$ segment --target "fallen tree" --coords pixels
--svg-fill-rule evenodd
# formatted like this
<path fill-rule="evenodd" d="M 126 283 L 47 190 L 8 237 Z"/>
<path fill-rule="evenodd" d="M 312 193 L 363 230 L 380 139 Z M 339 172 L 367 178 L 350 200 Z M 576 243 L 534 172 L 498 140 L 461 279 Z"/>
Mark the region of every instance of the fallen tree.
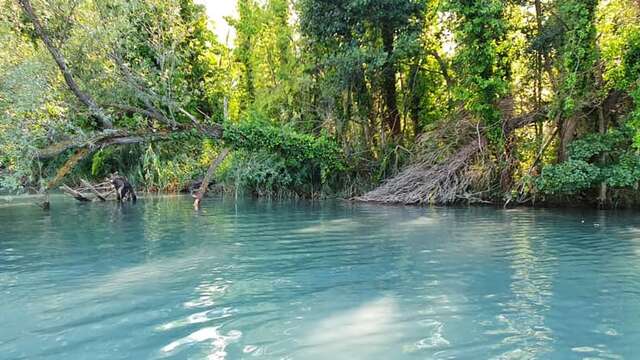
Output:
<path fill-rule="evenodd" d="M 55 176 L 46 185 L 41 191 L 45 194 L 44 200 L 40 205 L 44 208 L 49 209 L 48 192 L 59 184 L 65 176 L 71 172 L 76 165 L 99 149 L 116 145 L 126 145 L 169 140 L 181 135 L 195 132 L 199 135 L 221 140 L 223 133 L 223 127 L 218 124 L 206 124 L 201 122 L 193 115 L 170 99 L 163 98 L 145 86 L 141 80 L 135 76 L 115 50 L 111 56 L 125 82 L 135 91 L 135 97 L 144 104 L 144 108 L 127 104 L 110 104 L 101 106 L 87 93 L 81 90 L 61 51 L 50 37 L 29 0 L 17 0 L 26 17 L 33 26 L 35 33 L 45 45 L 55 62 L 69 89 L 80 102 L 89 109 L 96 125 L 101 131 L 87 138 L 79 140 L 66 140 L 51 145 L 37 152 L 36 159 L 43 160 L 54 158 L 73 149 L 74 153 L 57 171 Z M 123 129 L 114 129 L 114 124 L 105 108 L 110 108 L 130 114 L 135 113 L 147 118 L 158 121 L 165 129 L 150 128 L 145 130 L 134 132 Z M 161 101 L 167 108 L 175 110 L 184 115 L 191 123 L 183 124 L 177 122 L 173 116 L 168 116 L 161 110 L 153 105 L 152 99 Z M 84 194 L 66 186 L 62 188 L 78 199 L 88 199 Z M 92 194 L 103 200 L 100 194 L 93 189 Z"/>
<path fill-rule="evenodd" d="M 443 161 L 438 161 L 433 157 L 427 158 L 411 165 L 373 191 L 367 193 L 355 199 L 359 201 L 386 203 L 415 204 L 431 203 L 440 204 L 448 204 L 456 202 L 463 198 L 470 198 L 464 194 L 472 182 L 472 177 L 467 176 L 468 169 L 474 162 L 476 157 L 487 144 L 486 137 L 481 137 L 464 146 L 458 151 Z"/>
<path fill-rule="evenodd" d="M 454 129 L 448 128 L 440 129 L 432 133 L 425 134 L 417 146 L 423 148 L 420 154 L 415 157 L 414 162 L 395 176 L 387 180 L 379 187 L 355 199 L 356 201 L 395 204 L 453 204 L 461 201 L 474 202 L 488 202 L 482 195 L 490 189 L 482 191 L 471 191 L 481 183 L 488 185 L 492 176 L 486 169 L 492 169 L 486 163 L 483 171 L 473 171 L 472 166 L 482 160 L 488 145 L 488 141 L 482 128 L 462 114 L 462 120 L 455 122 Z M 503 133 L 506 138 L 510 137 L 516 129 L 529 125 L 546 118 L 546 111 L 536 111 L 509 119 L 503 123 Z M 449 138 L 453 132 L 463 140 L 468 139 L 461 146 L 451 149 L 441 146 L 443 138 Z"/>
<path fill-rule="evenodd" d="M 468 118 L 468 114 L 460 113 L 454 121 L 446 122 L 442 127 L 430 133 L 426 133 L 417 145 L 420 150 L 412 164 L 393 177 L 387 180 L 379 187 L 355 199 L 357 201 L 395 204 L 453 204 L 461 201 L 472 202 L 489 202 L 487 194 L 492 191 L 492 167 L 484 152 L 488 143 L 484 129 Z M 515 131 L 540 121 L 548 120 L 548 110 L 544 108 L 515 117 L 508 117 L 510 105 L 500 104 L 504 119 L 502 129 L 502 133 L 505 139 L 504 154 L 495 154 L 494 159 L 513 152 L 509 147 L 512 142 Z M 607 112 L 611 116 L 624 113 L 629 101 L 628 96 L 619 91 L 611 91 L 607 96 L 594 103 L 585 104 L 580 111 L 583 114 L 590 114 L 598 110 Z M 537 154 L 527 175 L 533 170 L 554 138 L 560 135 L 560 125 L 556 119 L 554 123 L 556 129 Z M 524 199 L 524 184 L 509 183 L 507 189 L 503 188 L 503 193 L 515 188 L 520 194 L 520 202 Z M 504 184 L 504 178 L 511 178 L 512 168 L 504 167 L 499 180 Z M 473 165 L 483 160 L 483 171 L 473 171 Z M 457 145 L 450 149 L 452 143 Z M 451 141 L 452 138 L 460 141 Z M 480 187 L 485 189 L 477 191 Z"/>
<path fill-rule="evenodd" d="M 20 6 L 26 16 L 33 25 L 35 32 L 43 42 L 56 63 L 68 87 L 80 102 L 86 106 L 90 111 L 98 126 L 107 129 L 113 127 L 113 123 L 104 110 L 96 104 L 95 100 L 91 96 L 80 89 L 73 76 L 62 53 L 54 44 L 49 35 L 36 14 L 29 0 L 17 0 Z"/>

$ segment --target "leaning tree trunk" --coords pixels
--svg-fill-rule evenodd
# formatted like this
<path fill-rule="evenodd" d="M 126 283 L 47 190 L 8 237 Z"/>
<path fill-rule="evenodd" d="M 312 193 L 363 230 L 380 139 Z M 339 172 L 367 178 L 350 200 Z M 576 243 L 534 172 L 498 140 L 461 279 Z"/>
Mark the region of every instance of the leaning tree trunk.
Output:
<path fill-rule="evenodd" d="M 76 165 L 88 156 L 92 151 L 88 148 L 80 148 L 69 158 L 61 168 L 59 168 L 54 178 L 48 182 L 44 190 L 44 199 L 41 205 L 46 211 L 50 208 L 49 197 L 49 191 L 55 187 L 64 177 L 74 169 Z"/>
<path fill-rule="evenodd" d="M 88 108 L 98 124 L 102 128 L 112 128 L 113 126 L 111 121 L 105 113 L 90 96 L 81 90 L 75 81 L 69 68 L 60 50 L 54 45 L 46 31 L 43 27 L 33 9 L 29 0 L 18 0 L 19 3 L 27 17 L 32 22 L 35 31 L 39 38 L 42 40 L 54 59 L 64 78 L 67 85 L 77 98 L 81 102 Z"/>
<path fill-rule="evenodd" d="M 201 201 L 207 191 L 210 180 L 218 166 L 219 166 L 226 157 L 230 151 L 230 148 L 224 148 L 216 158 L 211 164 L 203 180 L 199 190 L 195 196 L 194 205 L 195 210 L 199 210 Z"/>

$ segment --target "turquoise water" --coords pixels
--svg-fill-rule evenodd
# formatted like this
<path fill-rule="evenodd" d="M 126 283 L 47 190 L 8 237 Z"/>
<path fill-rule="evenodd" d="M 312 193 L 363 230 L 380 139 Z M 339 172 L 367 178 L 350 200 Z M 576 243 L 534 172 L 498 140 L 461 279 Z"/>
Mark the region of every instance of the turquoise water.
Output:
<path fill-rule="evenodd" d="M 640 359 L 640 214 L 636 213 L 546 210 L 444 209 L 375 206 L 337 202 L 308 203 L 304 202 L 229 201 L 206 199 L 202 212 L 195 213 L 188 198 L 141 199 L 137 204 L 81 204 L 57 198 L 48 214 L 33 206 L 0 204 L 0 358 L 5 359 L 547 359 Z"/>

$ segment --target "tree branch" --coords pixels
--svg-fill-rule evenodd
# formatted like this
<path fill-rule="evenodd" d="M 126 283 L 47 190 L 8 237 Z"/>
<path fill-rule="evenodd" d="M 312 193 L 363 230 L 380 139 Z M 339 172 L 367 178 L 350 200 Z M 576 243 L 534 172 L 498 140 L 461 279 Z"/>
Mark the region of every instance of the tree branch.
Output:
<path fill-rule="evenodd" d="M 174 129 L 178 128 L 179 124 L 166 116 L 152 104 L 150 99 L 152 96 L 148 92 L 148 88 L 138 80 L 124 62 L 121 56 L 115 51 L 112 52 L 111 57 L 124 77 L 126 82 L 133 88 L 135 95 L 144 105 L 148 113 L 152 114 L 152 117 L 158 119 Z M 152 92 L 155 98 L 156 94 Z"/>
<path fill-rule="evenodd" d="M 136 133 L 109 131 L 98 134 L 92 138 L 87 140 L 77 142 L 71 141 L 66 141 L 52 145 L 39 151 L 37 155 L 38 159 L 42 160 L 55 157 L 70 149 L 74 148 L 95 150 L 95 149 L 113 145 L 117 145 L 134 144 L 152 141 L 162 141 L 169 140 L 172 135 L 179 134 L 175 132 L 158 132 Z"/>
<path fill-rule="evenodd" d="M 448 66 L 446 62 L 444 60 L 437 52 L 438 51 L 427 51 L 427 54 L 432 56 L 437 62 L 440 69 L 441 73 L 445 80 L 447 87 L 447 88 L 450 92 L 454 85 L 454 82 L 449 73 Z"/>
<path fill-rule="evenodd" d="M 106 129 L 114 127 L 111 120 L 89 95 L 83 92 L 75 81 L 69 68 L 60 50 L 54 45 L 49 36 L 41 24 L 33 9 L 29 0 L 18 0 L 21 7 L 33 25 L 36 33 L 44 43 L 51 54 L 63 75 L 65 81 L 69 88 L 79 100 L 88 108 L 100 127 Z"/>
<path fill-rule="evenodd" d="M 543 110 L 536 110 L 536 111 L 512 118 L 505 122 L 503 130 L 504 130 L 505 137 L 517 129 L 534 123 L 543 120 L 547 118 L 547 111 Z"/>
<path fill-rule="evenodd" d="M 197 211 L 199 209 L 199 205 L 207 190 L 209 182 L 214 173 L 217 168 L 227 156 L 230 150 L 231 149 L 227 147 L 222 150 L 216 158 L 211 164 L 203 180 L 199 190 L 195 196 L 194 205 L 194 207 Z"/>

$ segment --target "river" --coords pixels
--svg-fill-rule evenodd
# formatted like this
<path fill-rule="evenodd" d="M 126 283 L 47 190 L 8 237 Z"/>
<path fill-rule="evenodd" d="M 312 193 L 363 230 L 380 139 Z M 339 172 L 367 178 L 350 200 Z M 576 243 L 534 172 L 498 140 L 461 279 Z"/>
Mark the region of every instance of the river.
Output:
<path fill-rule="evenodd" d="M 393 207 L 328 201 L 324 202 L 206 199 L 200 212 L 193 211 L 189 197 L 142 198 L 135 204 L 96 203 L 84 204 L 56 197 L 49 212 L 18 202 L 0 204 L 0 359 L 11 359 L 441 359 L 640 359 L 640 225 L 638 213 L 525 209 Z"/>

